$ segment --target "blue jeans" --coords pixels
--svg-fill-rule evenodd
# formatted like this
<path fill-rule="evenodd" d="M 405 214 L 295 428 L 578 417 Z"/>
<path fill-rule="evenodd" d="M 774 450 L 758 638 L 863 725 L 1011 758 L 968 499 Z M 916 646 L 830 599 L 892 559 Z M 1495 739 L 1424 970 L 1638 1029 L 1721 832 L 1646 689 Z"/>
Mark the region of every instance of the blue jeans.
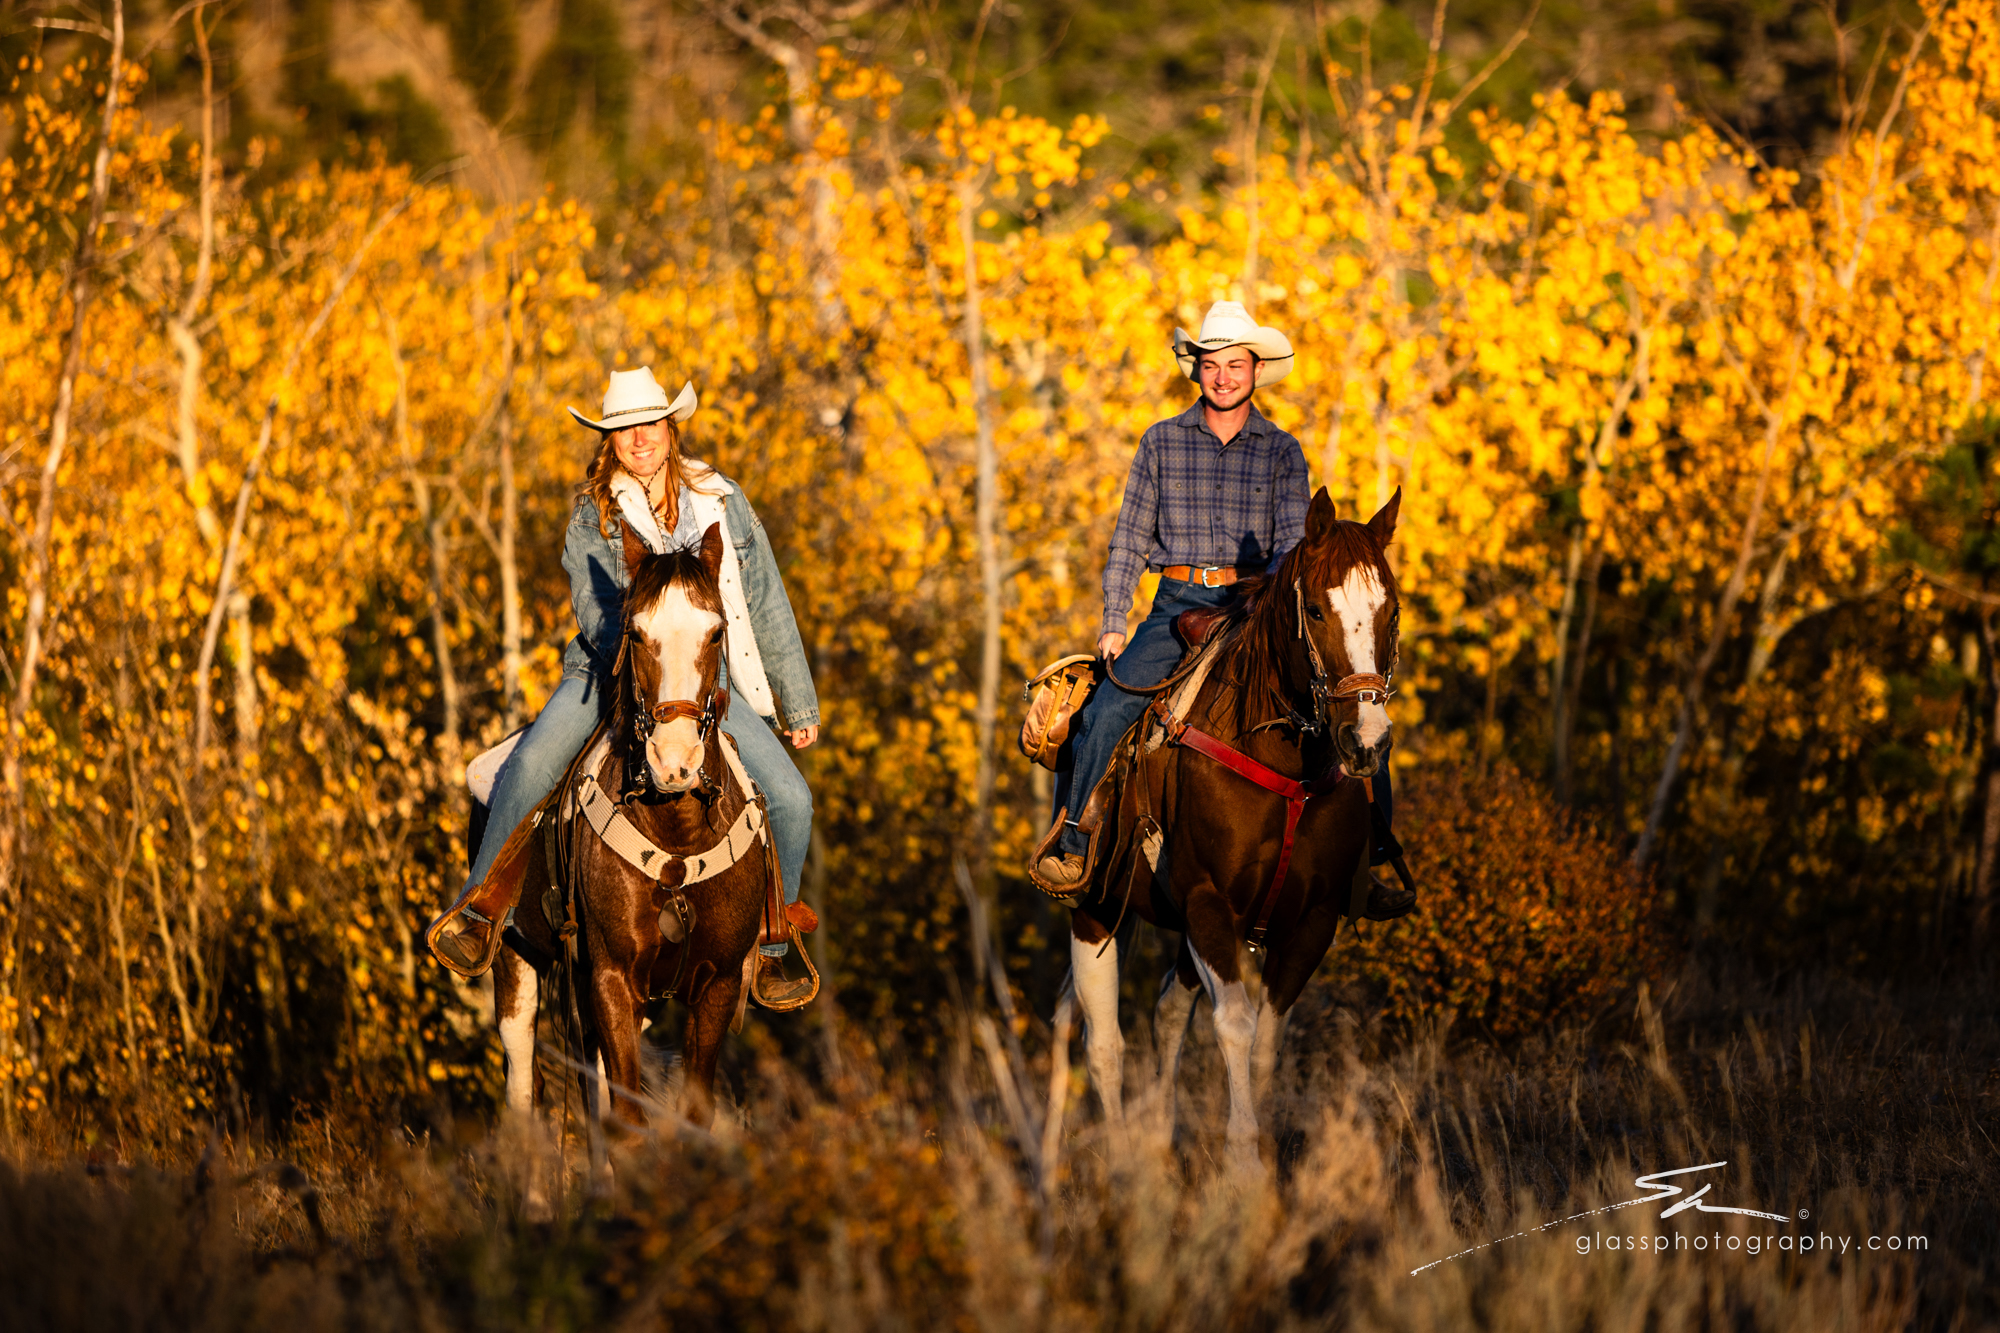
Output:
<path fill-rule="evenodd" d="M 1060 853 L 1084 854 L 1089 840 L 1074 824 L 1107 769 L 1117 745 L 1150 704 L 1152 696 L 1129 693 L 1106 681 L 1095 691 L 1088 705 L 1074 720 L 1070 741 L 1071 767 L 1057 775 L 1053 803 L 1056 810 L 1068 809 L 1067 822 L 1055 849 Z M 1116 658 L 1112 667 L 1121 681 L 1134 686 L 1152 686 L 1166 677 L 1182 657 L 1182 647 L 1171 631 L 1171 620 L 1183 611 L 1220 605 L 1230 595 L 1227 588 L 1207 588 L 1192 582 L 1162 579 L 1151 611 Z"/>
<path fill-rule="evenodd" d="M 483 881 L 513 831 L 553 789 L 594 732 L 601 715 L 600 688 L 591 675 L 566 675 L 529 728 L 524 732 L 498 774 L 492 794 L 486 827 L 467 882 L 475 886 Z"/>
<path fill-rule="evenodd" d="M 813 813 L 812 792 L 788 751 L 788 744 L 765 723 L 732 684 L 730 713 L 722 729 L 736 740 L 746 771 L 766 797 L 783 884 L 784 901 L 789 905 L 799 898 L 803 865 L 810 848 Z M 765 954 L 780 958 L 790 951 L 788 942 L 764 947 Z"/>
<path fill-rule="evenodd" d="M 601 711 L 598 685 L 593 675 L 564 676 L 563 681 L 515 747 L 497 777 L 486 828 L 468 883 L 482 882 L 511 833 L 553 789 L 595 730 Z M 722 729 L 736 740 L 746 771 L 766 795 L 787 904 L 798 900 L 803 863 L 810 846 L 813 809 L 811 791 L 781 742 L 732 684 L 730 714 Z M 765 953 L 783 957 L 790 945 L 767 946 Z"/>
<path fill-rule="evenodd" d="M 1150 704 L 1152 696 L 1128 693 L 1107 681 L 1096 690 L 1089 704 L 1075 720 L 1070 741 L 1072 760 L 1069 770 L 1057 774 L 1053 805 L 1058 812 L 1068 807 L 1068 821 L 1055 847 L 1058 853 L 1084 855 L 1089 839 L 1074 823 L 1108 767 L 1117 744 Z M 1183 649 L 1171 630 L 1171 619 L 1185 610 L 1220 605 L 1229 594 L 1226 588 L 1206 588 L 1197 583 L 1163 579 L 1152 609 L 1113 664 L 1119 679 L 1133 686 L 1150 686 L 1164 679 L 1179 662 Z M 1386 762 L 1373 779 L 1374 795 L 1387 824 L 1392 822 L 1393 791 Z M 1385 847 L 1371 846 L 1370 865 L 1384 864 L 1390 857 Z"/>

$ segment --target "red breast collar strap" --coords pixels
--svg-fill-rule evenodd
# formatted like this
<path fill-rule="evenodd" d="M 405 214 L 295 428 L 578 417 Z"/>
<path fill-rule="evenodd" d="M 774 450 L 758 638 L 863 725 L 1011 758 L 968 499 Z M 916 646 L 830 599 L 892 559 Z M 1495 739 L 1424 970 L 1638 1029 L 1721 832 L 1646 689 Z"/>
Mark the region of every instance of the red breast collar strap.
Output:
<path fill-rule="evenodd" d="M 1251 946 L 1261 948 L 1285 883 L 1304 806 L 1311 799 L 1337 788 L 1346 775 L 1341 769 L 1309 783 L 1285 777 L 1224 742 L 1173 717 L 1165 708 L 1155 703 L 1172 741 L 1194 750 L 1262 788 L 1286 799 L 1285 827 L 1277 866 L 1271 882 L 1264 888 L 1251 908 L 1253 923 L 1246 938 Z"/>

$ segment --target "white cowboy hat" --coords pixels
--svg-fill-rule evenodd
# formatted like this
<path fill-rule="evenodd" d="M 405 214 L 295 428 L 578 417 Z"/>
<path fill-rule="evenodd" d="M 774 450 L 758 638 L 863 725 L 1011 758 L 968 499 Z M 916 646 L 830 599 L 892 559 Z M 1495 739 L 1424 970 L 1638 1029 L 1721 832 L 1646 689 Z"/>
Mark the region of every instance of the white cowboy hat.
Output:
<path fill-rule="evenodd" d="M 1199 380 L 1198 358 L 1200 354 L 1237 346 L 1247 347 L 1259 358 L 1255 383 L 1260 386 L 1282 379 L 1292 369 L 1294 357 L 1293 349 L 1287 338 L 1275 329 L 1257 325 L 1240 303 L 1220 300 L 1211 306 L 1205 316 L 1198 336 L 1191 336 L 1183 329 L 1175 328 L 1172 344 L 1180 370 L 1190 380 Z"/>
<path fill-rule="evenodd" d="M 601 420 L 593 420 L 573 407 L 568 408 L 572 416 L 584 425 L 600 431 L 609 431 L 654 422 L 670 416 L 677 422 L 686 422 L 698 408 L 698 398 L 690 381 L 670 403 L 664 389 L 658 383 L 648 366 L 634 370 L 612 372 L 603 399 Z"/>

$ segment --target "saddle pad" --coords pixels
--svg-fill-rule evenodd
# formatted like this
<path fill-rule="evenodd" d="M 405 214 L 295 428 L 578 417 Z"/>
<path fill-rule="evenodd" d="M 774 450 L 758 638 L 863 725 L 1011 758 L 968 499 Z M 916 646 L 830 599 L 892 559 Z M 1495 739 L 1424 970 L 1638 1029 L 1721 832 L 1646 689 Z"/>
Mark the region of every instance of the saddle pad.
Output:
<path fill-rule="evenodd" d="M 595 775 L 601 771 L 604 761 L 610 754 L 611 742 L 609 730 L 601 725 L 574 771 L 577 776 Z M 578 812 L 576 787 L 572 784 L 564 790 L 560 814 L 564 820 L 573 819 Z"/>
<path fill-rule="evenodd" d="M 469 761 L 465 770 L 465 784 L 475 801 L 482 805 L 490 805 L 493 789 L 502 768 L 527 730 L 525 725 L 509 735 L 497 744 Z"/>

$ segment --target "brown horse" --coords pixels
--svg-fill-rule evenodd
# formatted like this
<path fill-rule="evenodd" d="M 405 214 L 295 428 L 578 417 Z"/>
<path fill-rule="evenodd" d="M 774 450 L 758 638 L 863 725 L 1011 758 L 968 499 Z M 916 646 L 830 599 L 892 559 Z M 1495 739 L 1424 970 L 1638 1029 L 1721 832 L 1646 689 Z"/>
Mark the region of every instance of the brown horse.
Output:
<path fill-rule="evenodd" d="M 722 553 L 719 525 L 710 526 L 698 549 L 651 554 L 629 541 L 625 638 L 611 691 L 613 715 L 574 767 L 545 818 L 560 819 L 559 841 L 569 847 L 569 900 L 550 913 L 539 901 L 521 904 L 515 926 L 544 964 L 565 958 L 573 938 L 583 1065 L 610 1086 L 590 1090 L 594 1114 L 643 1124 L 639 1043 L 642 1010 L 650 1001 L 674 994 L 687 1005 L 683 1061 L 688 1116 L 702 1125 L 712 1118 L 714 1077 L 723 1036 L 738 1015 L 749 957 L 765 923 L 777 861 L 762 808 L 720 728 L 728 695 L 718 684 L 725 626 L 717 576 Z M 495 960 L 496 1013 L 505 1051 L 508 1107 L 526 1113 L 533 1106 L 535 1026 L 544 976 L 511 946 Z"/>
<path fill-rule="evenodd" d="M 1103 891 L 1072 913 L 1073 980 L 1085 1021 L 1088 1064 L 1109 1121 L 1120 1123 L 1123 1044 L 1117 1013 L 1120 924 L 1129 914 L 1182 934 L 1176 967 L 1164 979 L 1156 1014 L 1167 1127 L 1172 1127 L 1173 1080 L 1199 986 L 1210 998 L 1230 1083 L 1230 1153 L 1242 1164 L 1257 1159 L 1257 1104 L 1268 1088 L 1286 1015 L 1329 948 L 1371 842 L 1369 779 L 1385 760 L 1392 741 L 1386 703 L 1397 650 L 1398 593 L 1385 553 L 1395 528 L 1400 491 L 1367 524 L 1339 520 L 1323 487 L 1310 504 L 1304 539 L 1271 573 L 1243 582 L 1213 634 L 1209 670 L 1191 699 L 1172 705 L 1180 690 L 1164 691 L 1134 736 L 1136 759 L 1103 832 Z M 1245 953 L 1262 954 L 1260 988 L 1246 969 Z"/>

